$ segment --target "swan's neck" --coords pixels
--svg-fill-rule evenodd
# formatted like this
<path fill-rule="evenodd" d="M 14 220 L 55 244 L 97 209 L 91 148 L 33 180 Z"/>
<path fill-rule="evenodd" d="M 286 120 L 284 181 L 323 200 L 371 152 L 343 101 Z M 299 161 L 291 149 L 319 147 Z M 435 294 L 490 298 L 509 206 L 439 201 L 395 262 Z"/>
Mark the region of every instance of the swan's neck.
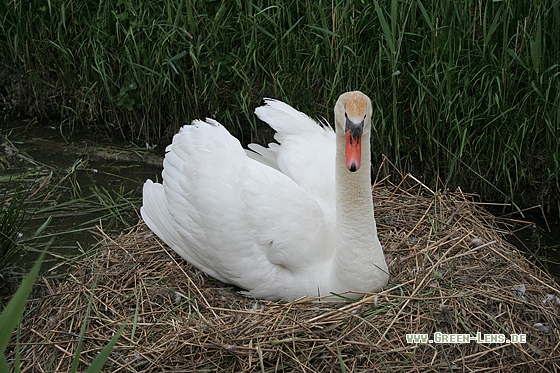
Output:
<path fill-rule="evenodd" d="M 366 135 L 362 140 L 361 158 L 362 162 L 361 166 L 356 172 L 350 172 L 345 165 L 345 137 L 337 134 L 336 159 L 336 208 L 337 230 L 337 243 L 333 265 L 334 276 L 340 287 L 360 291 L 371 291 L 371 289 L 380 288 L 379 283 L 384 281 L 387 269 L 383 253 L 378 239 L 374 215 L 370 176 L 371 161 L 370 156 L 370 139 Z"/>

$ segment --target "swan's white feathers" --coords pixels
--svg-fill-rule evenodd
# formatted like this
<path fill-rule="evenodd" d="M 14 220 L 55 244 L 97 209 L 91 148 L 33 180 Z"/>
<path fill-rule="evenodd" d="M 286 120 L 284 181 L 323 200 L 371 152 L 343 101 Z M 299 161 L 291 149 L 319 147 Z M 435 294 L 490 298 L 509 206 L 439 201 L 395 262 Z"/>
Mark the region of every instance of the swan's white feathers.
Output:
<path fill-rule="evenodd" d="M 259 298 L 293 300 L 306 295 L 326 295 L 330 292 L 359 291 L 378 291 L 388 282 L 388 270 L 376 232 L 369 176 L 369 127 L 371 123 L 371 102 L 361 91 L 342 94 L 334 107 L 337 131 L 345 112 L 363 119 L 366 125 L 362 149 L 363 167 L 351 174 L 345 166 L 345 136 L 336 136 L 330 127 L 321 125 L 284 103 L 266 98 L 266 104 L 255 111 L 258 117 L 269 124 L 276 132 L 275 138 L 278 143 L 267 147 L 251 144 L 248 151 L 215 120 L 195 121 L 190 125 L 183 126 L 166 150 L 162 185 L 147 181 L 144 187 L 144 202 L 140 212 L 147 225 L 177 253 L 210 276 L 245 289 L 245 294 Z"/>
<path fill-rule="evenodd" d="M 217 279 L 247 289 L 249 295 L 260 296 L 269 293 L 271 286 L 289 286 L 294 272 L 311 268 L 332 257 L 334 244 L 327 244 L 328 233 L 322 209 L 310 194 L 288 177 L 275 169 L 248 157 L 237 140 L 229 134 L 225 128 L 212 120 L 194 122 L 185 126 L 176 134 L 164 160 L 163 185 L 147 182 L 144 188 L 144 205 L 141 212 L 148 226 L 172 248 L 188 261 Z M 272 279 L 271 283 L 263 284 L 262 278 Z M 306 220 L 310 224 L 300 224 Z M 309 248 L 322 248 L 317 251 Z"/>
<path fill-rule="evenodd" d="M 321 125 L 307 116 L 283 102 L 272 99 L 265 99 L 265 105 L 255 109 L 256 116 L 268 124 L 277 132 L 275 138 L 280 144 L 269 144 L 268 148 L 250 145 L 249 148 L 262 155 L 263 163 L 276 162 L 275 167 L 293 180 L 306 191 L 312 194 L 323 210 L 329 227 L 334 231 L 336 223 L 335 200 L 335 176 L 333 170 L 335 166 L 335 134 L 330 127 Z"/>
<path fill-rule="evenodd" d="M 252 159 L 256 160 L 270 167 L 274 168 L 279 171 L 281 171 L 278 165 L 277 158 L 279 145 L 274 143 L 270 143 L 268 149 L 258 144 L 248 144 L 249 149 L 246 150 L 247 155 Z"/>

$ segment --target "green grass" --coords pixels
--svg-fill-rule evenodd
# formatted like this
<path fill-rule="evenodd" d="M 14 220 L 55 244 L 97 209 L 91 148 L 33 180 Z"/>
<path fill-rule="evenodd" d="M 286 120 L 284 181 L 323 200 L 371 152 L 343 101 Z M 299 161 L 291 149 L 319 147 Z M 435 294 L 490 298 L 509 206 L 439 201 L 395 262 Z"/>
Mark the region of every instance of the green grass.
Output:
<path fill-rule="evenodd" d="M 22 191 L 22 186 L 18 186 L 9 194 L 5 188 L 0 188 L 2 196 L 0 199 L 0 271 L 7 266 L 21 249 L 21 246 L 17 243 L 18 236 L 28 217 L 24 204 L 27 194 Z M 13 183 L 13 181 L 6 183 L 9 184 Z"/>
<path fill-rule="evenodd" d="M 33 267 L 28 275 L 23 281 L 18 290 L 0 314 L 0 371 L 5 372 L 9 371 L 5 353 L 8 344 L 11 338 L 13 331 L 17 328 L 20 323 L 25 306 L 32 289 L 33 284 L 41 266 L 44 255 L 43 253 Z M 19 337 L 16 345 L 16 364 L 19 364 Z M 16 367 L 17 371 L 19 371 L 19 367 Z"/>
<path fill-rule="evenodd" d="M 139 4 L 128 0 L 100 3 L 58 0 L 42 3 L 26 1 L 0 2 L 0 32 L 1 76 L 7 77 L 0 91 L 6 110 L 41 117 L 62 117 L 61 131 L 67 133 L 88 122 L 106 130 L 140 142 L 167 144 L 183 121 L 213 115 L 245 142 L 271 140 L 263 125 L 256 121 L 253 112 L 265 96 L 280 98 L 315 117 L 331 119 L 333 102 L 342 91 L 358 89 L 368 94 L 374 102 L 374 157 L 385 154 L 400 168 L 422 174 L 430 181 L 438 173 L 445 187 L 459 185 L 494 199 L 554 198 L 558 196 L 560 127 L 560 2 L 549 0 L 527 2 L 495 1 L 491 2 L 427 0 L 324 1 L 176 1 L 162 0 Z"/>

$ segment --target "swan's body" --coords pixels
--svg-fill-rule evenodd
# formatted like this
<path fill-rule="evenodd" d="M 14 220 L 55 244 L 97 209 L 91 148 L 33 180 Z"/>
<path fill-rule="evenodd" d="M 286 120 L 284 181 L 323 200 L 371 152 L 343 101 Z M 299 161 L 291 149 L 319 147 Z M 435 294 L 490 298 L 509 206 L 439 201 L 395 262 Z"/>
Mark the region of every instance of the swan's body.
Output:
<path fill-rule="evenodd" d="M 185 259 L 210 276 L 245 289 L 247 295 L 259 298 L 292 300 L 305 296 L 327 295 L 349 291 L 365 292 L 378 291 L 388 282 L 388 272 L 375 224 L 370 179 L 370 147 L 371 105 L 370 99 L 359 91 L 342 94 L 335 107 L 336 134 L 328 127 L 323 127 L 288 105 L 274 100 L 266 100 L 267 105 L 256 109 L 256 114 L 278 132 L 275 137 L 280 144 L 272 144 L 267 148 L 256 145 L 249 145 L 255 152 L 243 150 L 239 143 L 223 126 L 211 119 L 204 121 L 197 120 L 181 129 L 168 147 L 164 162 L 163 185 L 147 180 L 144 186 L 141 214 L 146 223 L 164 242 Z M 360 294 L 346 294 L 356 298 Z"/>

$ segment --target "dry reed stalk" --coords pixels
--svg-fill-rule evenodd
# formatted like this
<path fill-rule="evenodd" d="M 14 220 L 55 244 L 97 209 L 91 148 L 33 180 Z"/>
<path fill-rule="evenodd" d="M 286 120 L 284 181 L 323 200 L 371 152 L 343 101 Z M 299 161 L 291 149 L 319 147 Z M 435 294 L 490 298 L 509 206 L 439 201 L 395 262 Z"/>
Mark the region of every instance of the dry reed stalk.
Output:
<path fill-rule="evenodd" d="M 289 303 L 260 301 L 242 297 L 232 288 L 204 275 L 182 260 L 148 231 L 143 223 L 117 238 L 111 238 L 100 230 L 103 241 L 98 253 L 75 264 L 74 270 L 63 283 L 46 287 L 46 295 L 35 312 L 26 318 L 21 330 L 22 352 L 22 372 L 69 371 L 80 331 L 85 318 L 88 301 L 92 300 L 80 362 L 82 371 L 127 319 L 132 320 L 116 345 L 106 366 L 107 372 L 203 372 L 325 372 L 329 371 L 364 372 L 392 371 L 411 372 L 470 371 L 493 372 L 551 372 L 560 370 L 560 346 L 558 317 L 560 309 L 560 289 L 553 279 L 530 263 L 504 240 L 496 227 L 496 219 L 482 209 L 473 196 L 461 192 L 437 194 L 409 174 L 396 186 L 386 179 L 374 187 L 375 210 L 380 239 L 384 246 L 391 273 L 390 285 L 381 293 L 365 294 L 359 301 L 334 303 L 314 298 Z M 527 344 L 490 343 L 408 344 L 406 333 L 425 333 L 432 337 L 435 332 L 462 334 L 526 334 Z"/>

